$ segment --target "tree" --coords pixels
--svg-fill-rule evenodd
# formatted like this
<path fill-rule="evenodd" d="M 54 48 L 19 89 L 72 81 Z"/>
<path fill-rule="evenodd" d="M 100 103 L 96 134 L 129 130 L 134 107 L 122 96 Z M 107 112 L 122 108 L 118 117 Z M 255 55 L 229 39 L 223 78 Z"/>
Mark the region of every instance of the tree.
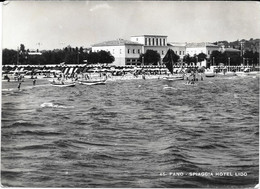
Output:
<path fill-rule="evenodd" d="M 102 50 L 98 52 L 98 56 L 99 60 L 97 61 L 100 63 L 110 63 L 114 62 L 115 58 L 109 53 L 111 52 L 104 51 Z"/>
<path fill-rule="evenodd" d="M 73 51 L 69 52 L 67 52 L 65 56 L 64 62 L 67 64 L 77 64 L 77 60 L 78 56 L 77 52 Z"/>
<path fill-rule="evenodd" d="M 247 60 L 247 64 L 248 63 L 251 64 L 249 63 L 253 64 L 254 55 L 253 51 L 246 50 L 244 54 L 244 58 L 248 59 Z"/>
<path fill-rule="evenodd" d="M 212 61 L 212 64 L 216 65 L 220 65 L 218 64 L 223 63 L 226 65 L 227 65 L 228 59 L 228 57 L 226 51 L 225 52 L 221 52 L 216 50 L 214 52 L 213 50 L 210 56 L 210 60 Z"/>
<path fill-rule="evenodd" d="M 17 62 L 17 51 L 13 50 L 5 49 L 3 49 L 2 54 L 3 52 L 2 57 L 3 65 L 12 64 L 16 64 Z"/>
<path fill-rule="evenodd" d="M 65 49 L 63 50 L 56 50 L 58 49 L 50 51 L 43 51 L 41 56 L 44 57 L 45 64 L 58 64 L 65 61 L 65 58 L 68 53 Z"/>
<path fill-rule="evenodd" d="M 148 49 L 144 54 L 140 54 L 139 59 L 140 62 L 143 62 L 144 60 L 144 64 L 147 65 L 157 65 L 160 60 L 160 54 L 156 51 Z"/>
<path fill-rule="evenodd" d="M 27 62 L 28 55 L 25 49 L 25 48 L 24 44 L 21 44 L 20 47 L 19 51 L 18 62 L 21 64 L 26 64 Z"/>
<path fill-rule="evenodd" d="M 254 64 L 259 64 L 259 52 L 255 52 L 254 54 L 253 63 Z"/>
<path fill-rule="evenodd" d="M 20 46 L 20 50 L 23 54 L 25 52 L 25 48 L 24 44 L 21 44 Z"/>
<path fill-rule="evenodd" d="M 194 55 L 190 57 L 191 59 L 192 64 L 193 63 L 197 63 L 198 61 L 198 57 L 195 53 Z"/>
<path fill-rule="evenodd" d="M 46 63 L 45 57 L 44 57 L 41 55 L 32 55 L 28 56 L 28 63 L 30 63 L 32 65 L 45 65 Z"/>
<path fill-rule="evenodd" d="M 97 52 L 91 52 L 88 54 L 87 61 L 89 64 L 97 64 L 99 61 L 99 56 Z"/>
<path fill-rule="evenodd" d="M 191 63 L 193 59 L 192 58 L 188 53 L 187 56 L 186 54 L 183 58 L 183 61 L 189 65 L 191 64 L 189 63 Z"/>
<path fill-rule="evenodd" d="M 79 50 L 80 53 L 83 54 L 83 49 L 84 51 L 83 47 L 80 47 Z"/>
<path fill-rule="evenodd" d="M 207 56 L 205 53 L 202 53 L 198 54 L 197 58 L 198 56 L 198 62 L 202 62 L 202 61 L 206 60 Z"/>
<path fill-rule="evenodd" d="M 228 59 L 228 65 L 232 66 L 239 65 L 240 65 L 241 60 L 240 57 L 240 53 L 234 52 L 226 52 L 226 55 Z"/>
<path fill-rule="evenodd" d="M 254 64 L 258 64 L 259 56 L 259 52 L 254 52 L 251 50 L 246 50 L 243 57 L 246 59 L 246 63 L 249 63 L 250 65 Z"/>

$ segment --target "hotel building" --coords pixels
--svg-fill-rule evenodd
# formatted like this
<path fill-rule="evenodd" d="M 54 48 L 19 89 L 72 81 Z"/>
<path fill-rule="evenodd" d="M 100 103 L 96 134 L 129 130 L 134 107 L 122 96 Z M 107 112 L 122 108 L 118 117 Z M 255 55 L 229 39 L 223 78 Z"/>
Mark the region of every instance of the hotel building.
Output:
<path fill-rule="evenodd" d="M 109 52 L 115 57 L 115 62 L 114 60 L 113 65 L 119 66 L 132 65 L 141 65 L 141 62 L 139 60 L 140 54 L 144 54 L 148 49 L 156 51 L 160 54 L 161 58 L 161 60 L 163 59 L 168 49 L 167 44 L 167 36 L 155 35 L 142 35 L 138 36 L 132 36 L 130 42 L 129 40 L 119 39 L 100 43 L 92 45 L 92 52 L 97 52 L 103 50 Z"/>
<path fill-rule="evenodd" d="M 138 61 L 139 58 L 141 53 L 143 53 L 143 45 L 139 43 L 127 40 L 122 39 L 118 39 L 116 40 L 108 41 L 96 44 L 92 46 L 92 52 L 97 52 L 103 50 L 109 52 L 114 56 L 115 60 L 113 63 L 113 65 L 119 66 L 132 65 L 141 64 Z"/>
<path fill-rule="evenodd" d="M 207 58 L 210 58 L 211 53 L 216 50 L 220 50 L 220 45 L 215 45 L 211 43 L 185 43 L 167 42 L 167 36 L 161 35 L 139 35 L 137 36 L 131 36 L 130 40 L 119 39 L 110 41 L 106 41 L 101 43 L 95 44 L 92 47 L 92 52 L 97 52 L 103 50 L 111 53 L 115 57 L 115 61 L 111 64 L 118 66 L 133 65 L 140 65 L 143 63 L 139 61 L 140 54 L 144 54 L 148 50 L 152 50 L 157 51 L 160 55 L 161 59 L 160 63 L 162 63 L 162 60 L 167 53 L 168 49 L 172 49 L 175 53 L 180 56 L 180 61 L 182 61 L 184 56 L 188 54 L 191 56 L 197 55 L 203 53 L 207 55 Z M 196 66 L 206 66 L 206 60 L 202 62 L 198 62 Z M 225 51 L 239 51 L 231 48 L 226 48 Z"/>
<path fill-rule="evenodd" d="M 187 43 L 186 48 L 186 54 L 189 54 L 191 56 L 197 55 L 201 53 L 203 53 L 207 55 L 207 58 L 209 58 L 212 52 L 212 51 L 219 50 L 219 46 L 217 45 L 215 45 L 211 43 L 207 43 L 203 42 L 204 43 Z M 200 62 L 198 62 L 196 66 L 205 66 L 206 68 L 207 64 L 205 59 L 204 61 Z"/>
<path fill-rule="evenodd" d="M 188 55 L 193 56 L 196 54 L 197 55 L 201 53 L 202 53 L 206 54 L 209 59 L 210 54 L 215 50 L 219 50 L 219 46 L 217 45 L 215 45 L 211 43 L 207 43 L 203 42 L 205 43 L 187 43 L 186 48 L 186 54 L 190 54 Z"/>

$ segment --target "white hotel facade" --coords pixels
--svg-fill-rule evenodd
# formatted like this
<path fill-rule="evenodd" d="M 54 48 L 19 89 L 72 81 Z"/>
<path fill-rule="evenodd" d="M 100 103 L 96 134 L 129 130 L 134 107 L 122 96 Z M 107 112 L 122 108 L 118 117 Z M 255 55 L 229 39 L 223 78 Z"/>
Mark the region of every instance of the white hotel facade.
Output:
<path fill-rule="evenodd" d="M 120 39 L 116 39 L 118 40 L 108 41 L 96 44 L 92 46 L 92 52 L 98 52 L 102 50 L 106 51 L 111 53 L 112 56 L 114 56 L 115 60 L 113 63 L 113 65 L 119 66 L 132 65 L 138 64 L 138 60 L 140 56 L 141 53 L 143 53 L 143 45 L 139 43 L 133 42 L 128 40 Z"/>
<path fill-rule="evenodd" d="M 166 53 L 168 49 L 167 44 L 167 36 L 155 35 L 141 35 L 139 36 L 132 36 L 130 42 L 129 40 L 119 39 L 100 43 L 92 45 L 92 52 L 97 52 L 103 50 L 111 53 L 115 58 L 113 65 L 119 66 L 132 65 L 141 65 L 142 62 L 139 61 L 140 54 L 143 54 L 149 49 L 157 51 L 160 55 L 162 60 Z"/>

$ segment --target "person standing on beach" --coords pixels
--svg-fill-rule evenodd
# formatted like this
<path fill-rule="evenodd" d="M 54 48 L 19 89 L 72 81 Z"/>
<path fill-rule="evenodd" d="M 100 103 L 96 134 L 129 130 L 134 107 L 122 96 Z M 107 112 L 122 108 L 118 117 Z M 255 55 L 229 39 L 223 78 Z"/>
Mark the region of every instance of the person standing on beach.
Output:
<path fill-rule="evenodd" d="M 37 84 L 36 83 L 36 79 L 33 80 L 33 85 Z"/>

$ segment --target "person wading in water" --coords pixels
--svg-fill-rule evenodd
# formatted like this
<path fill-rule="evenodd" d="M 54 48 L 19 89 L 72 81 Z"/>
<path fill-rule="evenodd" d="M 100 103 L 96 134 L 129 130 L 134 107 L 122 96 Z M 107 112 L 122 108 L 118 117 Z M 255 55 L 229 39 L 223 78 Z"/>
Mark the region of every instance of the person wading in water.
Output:
<path fill-rule="evenodd" d="M 18 90 L 20 90 L 21 84 L 21 82 L 19 82 L 18 86 Z"/>

